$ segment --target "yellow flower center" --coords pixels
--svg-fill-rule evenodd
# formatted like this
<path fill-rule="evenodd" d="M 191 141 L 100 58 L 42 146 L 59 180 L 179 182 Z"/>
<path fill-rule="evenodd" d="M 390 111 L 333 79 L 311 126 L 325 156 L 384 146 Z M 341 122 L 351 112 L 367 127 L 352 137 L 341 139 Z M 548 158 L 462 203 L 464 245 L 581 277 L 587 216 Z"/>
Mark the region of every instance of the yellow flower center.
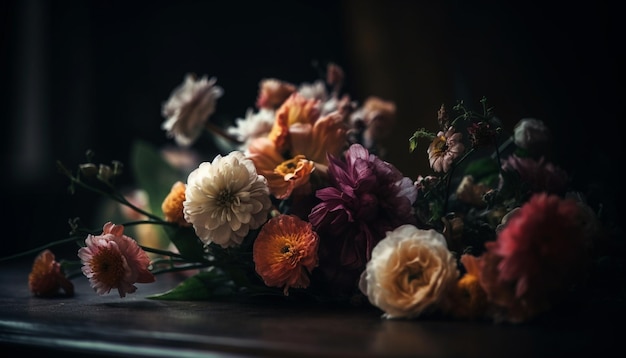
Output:
<path fill-rule="evenodd" d="M 280 164 L 274 169 L 274 172 L 282 176 L 295 173 L 298 167 L 298 162 L 305 159 L 305 155 L 298 155 L 293 158 L 285 161 L 284 161 Z"/>

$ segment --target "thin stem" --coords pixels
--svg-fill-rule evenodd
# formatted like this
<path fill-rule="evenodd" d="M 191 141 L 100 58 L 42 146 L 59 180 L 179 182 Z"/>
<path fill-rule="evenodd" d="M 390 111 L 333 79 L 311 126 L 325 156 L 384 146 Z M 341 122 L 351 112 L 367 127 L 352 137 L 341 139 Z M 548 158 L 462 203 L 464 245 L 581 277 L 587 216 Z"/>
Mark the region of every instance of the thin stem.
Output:
<path fill-rule="evenodd" d="M 44 245 L 22 252 L 6 257 L 0 258 L 0 262 L 9 260 L 40 252 L 48 248 L 59 245 L 65 244 L 70 242 L 85 239 L 82 237 L 74 236 L 68 238 L 48 243 Z"/>
<path fill-rule="evenodd" d="M 71 182 L 76 184 L 87 190 L 111 199 L 129 207 L 137 212 L 142 214 L 156 221 L 164 221 L 161 218 L 136 206 L 130 202 L 122 195 L 116 192 L 114 187 L 107 183 L 108 187 L 114 192 L 106 192 L 90 185 L 85 183 L 75 176 L 70 172 L 59 161 L 57 163 L 59 167 L 65 175 L 69 178 Z"/>
<path fill-rule="evenodd" d="M 176 266 L 164 269 L 154 270 L 151 272 L 155 275 L 171 272 L 178 272 L 185 271 L 193 269 L 199 269 L 208 267 L 211 265 L 195 263 L 193 264 L 177 266 Z"/>

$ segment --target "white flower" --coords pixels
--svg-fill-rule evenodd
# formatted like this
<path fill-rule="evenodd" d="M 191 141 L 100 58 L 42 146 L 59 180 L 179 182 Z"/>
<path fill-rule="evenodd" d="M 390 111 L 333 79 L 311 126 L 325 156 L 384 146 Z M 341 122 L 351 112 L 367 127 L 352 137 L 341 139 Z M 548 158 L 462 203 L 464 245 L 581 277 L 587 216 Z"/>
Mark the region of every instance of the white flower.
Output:
<path fill-rule="evenodd" d="M 548 149 L 551 139 L 551 134 L 549 129 L 542 120 L 531 118 L 524 118 L 517 123 L 514 128 L 514 143 L 518 146 L 525 149 L 533 154 L 540 154 L 544 152 Z"/>
<path fill-rule="evenodd" d="M 416 317 L 433 307 L 443 298 L 445 292 L 454 285 L 459 274 L 453 254 L 448 250 L 444 235 L 434 230 L 423 230 L 411 225 L 403 225 L 387 233 L 387 236 L 374 247 L 369 261 L 359 283 L 360 290 L 366 295 L 371 303 L 385 312 L 383 318 L 411 318 Z"/>
<path fill-rule="evenodd" d="M 238 246 L 251 229 L 256 229 L 266 222 L 271 205 L 267 183 L 265 177 L 258 175 L 252 161 L 239 151 L 234 151 L 226 156 L 217 155 L 212 162 L 202 162 L 188 177 L 183 206 L 185 220 L 193 225 L 196 233 L 202 242 L 206 244 L 213 242 L 223 247 Z"/>
<path fill-rule="evenodd" d="M 197 81 L 193 74 L 187 74 L 183 83 L 173 91 L 170 97 L 163 105 L 162 110 L 162 115 L 167 119 L 162 124 L 161 128 L 166 131 L 168 137 L 173 137 L 178 145 L 183 146 L 189 146 L 195 142 L 205 128 L 206 122 L 210 115 L 214 113 L 217 99 L 222 96 L 224 90 L 220 87 L 215 85 L 216 81 L 215 77 L 208 80 L 206 75 Z"/>
<path fill-rule="evenodd" d="M 255 138 L 268 135 L 271 130 L 275 120 L 275 110 L 266 108 L 262 108 L 256 113 L 250 108 L 247 112 L 245 118 L 240 118 L 236 119 L 236 126 L 231 126 L 227 128 L 227 133 L 233 136 L 242 143 L 240 149 L 245 150 L 249 141 Z"/>
<path fill-rule="evenodd" d="M 316 99 L 320 100 L 320 116 L 325 116 L 339 109 L 340 100 L 335 96 L 331 96 L 329 95 L 324 82 L 320 80 L 318 80 L 312 83 L 302 83 L 298 88 L 298 93 L 305 98 L 310 99 Z"/>

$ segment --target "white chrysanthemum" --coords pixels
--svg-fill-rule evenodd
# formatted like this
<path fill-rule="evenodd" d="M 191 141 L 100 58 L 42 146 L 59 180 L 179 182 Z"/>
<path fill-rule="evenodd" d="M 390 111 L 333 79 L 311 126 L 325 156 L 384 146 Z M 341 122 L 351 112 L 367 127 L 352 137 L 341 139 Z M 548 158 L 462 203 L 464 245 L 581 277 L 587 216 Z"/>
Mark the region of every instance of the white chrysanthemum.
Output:
<path fill-rule="evenodd" d="M 243 150 L 247 147 L 247 143 L 251 140 L 255 138 L 268 135 L 271 130 L 275 120 L 275 110 L 265 108 L 261 108 L 258 112 L 254 112 L 252 108 L 247 110 L 245 118 L 240 118 L 236 119 L 235 126 L 231 126 L 227 128 L 227 133 L 233 136 L 243 144 L 239 148 Z"/>
<path fill-rule="evenodd" d="M 459 274 L 453 254 L 448 250 L 444 235 L 434 230 L 423 230 L 411 225 L 403 225 L 387 233 L 387 236 L 374 247 L 369 261 L 361 277 L 359 287 L 373 305 L 383 310 L 385 318 L 411 318 L 416 317 L 435 306 L 443 297 L 444 293 L 455 284 Z"/>
<path fill-rule="evenodd" d="M 217 155 L 212 162 L 204 162 L 188 176 L 185 201 L 183 203 L 185 220 L 192 224 L 198 237 L 206 244 L 213 242 L 225 248 L 240 245 L 250 229 L 256 229 L 266 222 L 271 205 L 268 186 L 265 177 L 258 175 L 252 161 L 239 151 L 234 151 L 226 156 Z"/>
<path fill-rule="evenodd" d="M 205 76 L 197 81 L 193 74 L 187 74 L 183 83 L 173 91 L 170 97 L 163 105 L 162 110 L 162 115 L 167 119 L 162 124 L 162 129 L 167 131 L 166 133 L 169 138 L 173 137 L 178 145 L 183 146 L 189 146 L 195 142 L 205 128 L 206 122 L 210 115 L 214 113 L 217 99 L 222 96 L 224 90 L 220 87 L 215 85 L 217 79 L 213 78 L 209 79 Z"/>

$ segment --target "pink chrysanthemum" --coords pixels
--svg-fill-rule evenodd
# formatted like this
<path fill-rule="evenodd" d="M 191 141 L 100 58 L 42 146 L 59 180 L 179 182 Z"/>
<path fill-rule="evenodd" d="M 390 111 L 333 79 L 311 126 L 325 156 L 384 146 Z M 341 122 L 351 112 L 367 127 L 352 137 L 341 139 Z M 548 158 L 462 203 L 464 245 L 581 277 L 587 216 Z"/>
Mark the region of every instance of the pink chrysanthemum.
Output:
<path fill-rule="evenodd" d="M 92 288 L 100 295 L 108 294 L 112 288 L 117 288 L 120 297 L 125 297 L 127 293 L 134 293 L 137 288 L 134 283 L 150 283 L 155 281 L 155 277 L 149 270 L 150 260 L 148 256 L 133 239 L 123 234 L 124 226 L 107 222 L 104 226 L 102 235 L 89 235 L 85 241 L 86 246 L 79 249 L 78 255 L 83 265 L 82 272 L 89 280 Z"/>
<path fill-rule="evenodd" d="M 431 168 L 436 172 L 448 172 L 453 163 L 453 161 L 463 153 L 465 149 L 464 145 L 461 141 L 462 137 L 462 133 L 455 133 L 455 129 L 453 127 L 449 127 L 445 133 L 442 131 L 438 132 L 437 136 L 434 138 L 427 151 Z"/>
<path fill-rule="evenodd" d="M 284 294 L 288 295 L 289 287 L 300 288 L 307 288 L 310 283 L 309 273 L 318 265 L 318 252 L 319 238 L 316 232 L 312 230 L 311 224 L 293 215 L 281 215 L 269 220 L 261 229 L 254 243 L 253 250 L 253 257 L 256 271 L 262 278 L 267 286 L 274 287 L 284 287 Z"/>

